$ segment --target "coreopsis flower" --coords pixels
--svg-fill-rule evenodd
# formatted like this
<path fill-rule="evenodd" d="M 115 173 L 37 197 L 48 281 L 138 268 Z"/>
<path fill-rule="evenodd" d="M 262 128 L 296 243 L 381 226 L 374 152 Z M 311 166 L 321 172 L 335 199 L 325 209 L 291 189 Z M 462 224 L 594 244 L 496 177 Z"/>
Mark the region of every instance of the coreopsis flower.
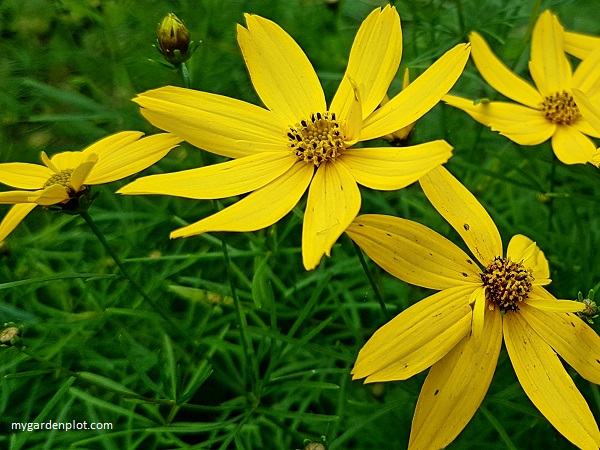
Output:
<path fill-rule="evenodd" d="M 169 13 L 163 19 L 159 26 L 157 34 L 158 49 L 166 60 L 175 65 L 178 65 L 186 61 L 191 56 L 191 52 L 189 52 L 191 40 L 190 34 L 187 28 L 179 18 L 173 13 Z"/>
<path fill-rule="evenodd" d="M 583 92 L 577 89 L 573 89 L 573 95 L 577 103 L 582 115 L 585 119 L 596 131 L 600 133 L 600 109 L 597 105 L 600 100 L 600 94 L 595 97 L 595 103 Z M 598 148 L 592 156 L 590 162 L 600 168 L 600 148 Z M 600 49 L 594 53 L 600 54 Z M 595 55 L 590 57 L 595 59 Z"/>
<path fill-rule="evenodd" d="M 588 57 L 593 52 L 600 49 L 600 37 L 573 32 L 565 31 L 564 40 L 564 50 L 568 53 L 582 60 Z"/>
<path fill-rule="evenodd" d="M 365 382 L 381 382 L 406 379 L 431 367 L 418 398 L 409 441 L 409 450 L 443 448 L 453 441 L 471 419 L 485 396 L 495 370 L 503 338 L 518 380 L 531 401 L 559 432 L 576 445 L 585 449 L 597 449 L 600 445 L 600 433 L 591 411 L 558 357 L 557 353 L 585 379 L 600 384 L 600 337 L 575 314 L 586 307 L 583 303 L 555 298 L 543 287 L 550 283 L 548 263 L 543 253 L 532 240 L 522 235 L 514 235 L 504 254 L 500 235 L 492 219 L 472 194 L 443 167 L 438 167 L 420 180 L 423 190 L 433 205 L 461 236 L 474 255 L 474 260 L 453 243 L 421 224 L 391 216 L 367 215 L 358 217 L 345 231 L 377 264 L 396 277 L 412 284 L 441 291 L 414 304 L 376 331 L 360 351 L 352 373 L 354 379 L 366 378 Z"/>
<path fill-rule="evenodd" d="M 65 205 L 71 201 L 75 201 L 87 192 L 87 186 L 106 183 L 121 179 L 145 169 L 159 160 L 182 140 L 176 136 L 166 133 L 140 138 L 144 133 L 133 131 L 125 131 L 108 136 L 94 143 L 82 151 L 69 151 L 56 154 L 49 158 L 45 152 L 40 153 L 44 165 L 17 162 L 0 164 L 0 182 L 21 190 L 0 192 L 0 204 L 14 204 L 0 224 L 0 241 L 4 240 L 25 217 L 37 206 Z"/>
<path fill-rule="evenodd" d="M 477 104 L 470 100 L 450 95 L 443 97 L 446 103 L 463 110 L 476 120 L 521 145 L 536 145 L 551 139 L 552 148 L 559 160 L 566 164 L 584 164 L 590 161 L 595 151 L 595 146 L 592 140 L 586 136 L 600 137 L 600 133 L 593 129 L 582 116 L 572 94 L 572 89 L 576 88 L 590 94 L 597 92 L 595 85 L 600 78 L 600 54 L 595 58 L 584 60 L 573 73 L 563 49 L 564 31 L 556 16 L 546 10 L 538 19 L 533 31 L 529 69 L 536 88 L 512 72 L 493 53 L 484 39 L 476 32 L 471 33 L 472 58 L 482 77 L 498 92 L 520 104 L 501 101 L 481 102 Z"/>
<path fill-rule="evenodd" d="M 212 231 L 254 231 L 272 225 L 291 211 L 308 189 L 302 236 L 303 265 L 308 269 L 316 267 L 325 253 L 329 256 L 332 246 L 358 213 L 362 201 L 357 183 L 373 189 L 392 190 L 403 188 L 451 157 L 451 147 L 442 140 L 404 148 L 350 148 L 357 142 L 376 138 L 399 129 L 413 122 L 430 110 L 452 86 L 460 75 L 468 58 L 469 44 L 460 44 L 446 53 L 409 86 L 384 106 L 376 110 L 387 90 L 399 66 L 402 48 L 400 19 L 395 8 L 388 5 L 383 9 L 375 9 L 361 25 L 353 44 L 346 73 L 328 109 L 318 76 L 305 54 L 292 38 L 274 22 L 254 15 L 246 15 L 247 27 L 238 25 L 238 40 L 255 89 L 267 109 L 225 96 L 174 87 L 159 88 L 139 95 L 135 100 L 142 108 L 141 112 L 153 125 L 176 134 L 197 147 L 234 159 L 220 164 L 174 173 L 141 178 L 121 189 L 122 194 L 163 194 L 199 199 L 217 199 L 249 193 L 245 198 L 215 214 L 171 233 L 171 238 L 186 237 Z"/>
<path fill-rule="evenodd" d="M 392 132 L 381 137 L 394 146 L 400 146 L 407 145 L 411 134 L 414 128 L 416 123 L 414 122 L 398 130 Z M 410 83 L 410 76 L 408 68 L 407 68 L 404 75 L 403 82 L 403 88 L 401 89 L 406 89 Z M 389 100 L 388 96 L 386 94 L 380 105 L 384 106 Z"/>

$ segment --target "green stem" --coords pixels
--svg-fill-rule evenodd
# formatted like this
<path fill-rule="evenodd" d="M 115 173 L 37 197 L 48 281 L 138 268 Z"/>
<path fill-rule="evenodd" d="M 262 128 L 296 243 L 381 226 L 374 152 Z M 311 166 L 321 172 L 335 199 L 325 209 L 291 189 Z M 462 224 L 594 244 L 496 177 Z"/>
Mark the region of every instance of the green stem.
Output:
<path fill-rule="evenodd" d="M 120 270 L 124 278 L 128 280 L 131 285 L 152 308 L 176 331 L 187 338 L 187 334 L 182 331 L 177 323 L 160 308 L 155 300 L 148 295 L 137 281 L 133 278 L 132 278 L 123 262 L 109 244 L 101 230 L 97 226 L 88 212 L 84 210 L 79 210 L 80 215 L 91 229 L 112 259 Z"/>
<path fill-rule="evenodd" d="M 184 61 L 180 66 L 181 70 L 182 77 L 184 82 L 184 87 L 186 88 L 190 88 L 191 84 L 191 80 L 190 76 L 189 71 Z"/>
<path fill-rule="evenodd" d="M 358 245 L 353 241 L 354 248 L 357 255 L 364 271 L 367 277 L 374 292 L 375 296 L 379 303 L 383 314 L 386 319 L 388 319 L 389 315 L 385 304 L 377 286 L 369 268 L 366 262 L 362 251 Z"/>

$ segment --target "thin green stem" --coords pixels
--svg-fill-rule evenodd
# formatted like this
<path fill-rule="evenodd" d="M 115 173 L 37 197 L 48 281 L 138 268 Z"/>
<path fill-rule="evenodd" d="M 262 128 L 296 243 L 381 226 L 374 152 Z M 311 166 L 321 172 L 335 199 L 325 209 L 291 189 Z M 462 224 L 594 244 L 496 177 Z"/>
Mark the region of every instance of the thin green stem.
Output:
<path fill-rule="evenodd" d="M 130 274 L 128 270 L 118 255 L 109 244 L 104 235 L 87 211 L 81 209 L 79 213 L 96 236 L 107 252 L 120 270 L 124 278 L 128 280 L 131 285 L 140 296 L 178 333 L 186 337 L 187 339 L 187 334 L 183 332 L 178 324 L 159 307 L 156 301 L 147 294 L 141 286 Z"/>
<path fill-rule="evenodd" d="M 388 320 L 389 316 L 386 306 L 377 286 L 370 270 L 367 264 L 361 249 L 357 244 L 353 241 L 354 248 L 357 255 L 364 271 L 367 277 L 374 292 L 376 298 L 380 305 L 383 315 Z"/>
<path fill-rule="evenodd" d="M 184 83 L 184 87 L 186 88 L 190 88 L 191 84 L 191 80 L 190 76 L 189 71 L 184 61 L 180 66 L 182 76 Z"/>

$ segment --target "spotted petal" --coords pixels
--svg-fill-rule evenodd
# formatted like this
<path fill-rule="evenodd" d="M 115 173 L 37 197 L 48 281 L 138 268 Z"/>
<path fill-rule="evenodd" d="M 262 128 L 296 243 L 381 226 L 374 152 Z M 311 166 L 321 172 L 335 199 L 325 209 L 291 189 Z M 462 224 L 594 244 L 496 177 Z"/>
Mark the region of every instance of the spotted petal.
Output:
<path fill-rule="evenodd" d="M 471 325 L 471 310 L 468 304 L 468 299 L 473 289 L 471 286 L 459 286 L 439 292 L 416 303 L 377 330 L 360 351 L 352 373 L 353 379 L 366 378 L 365 382 L 404 380 L 426 369 L 437 362 L 469 333 Z"/>
<path fill-rule="evenodd" d="M 506 347 L 518 379 L 527 395 L 538 409 L 561 434 L 575 445 L 583 449 L 597 449 L 600 445 L 600 434 L 595 420 L 585 400 L 564 368 L 556 354 L 548 344 L 537 332 L 532 329 L 524 317 L 518 313 L 511 312 L 504 315 L 503 328 Z"/>
<path fill-rule="evenodd" d="M 343 164 L 335 162 L 322 165 L 318 169 L 310 186 L 304 219 L 302 237 L 302 246 L 303 262 L 306 269 L 311 271 L 318 265 L 323 255 L 330 256 L 331 248 L 339 237 L 355 218 L 359 211 L 361 203 L 361 195 L 355 180 Z"/>
<path fill-rule="evenodd" d="M 376 148 L 352 149 L 341 155 L 340 159 L 348 168 L 354 178 L 358 183 L 370 188 L 380 190 L 395 190 L 403 188 L 416 181 L 435 167 L 446 162 L 452 155 L 452 147 L 445 141 L 440 140 L 408 147 Z"/>
<path fill-rule="evenodd" d="M 487 212 L 472 194 L 453 176 L 441 165 L 420 179 L 421 186 L 427 197 L 436 209 L 452 226 L 461 236 L 469 248 L 481 263 L 486 267 L 496 257 L 503 254 L 501 237 L 493 221 Z"/>
<path fill-rule="evenodd" d="M 38 204 L 32 203 L 25 203 L 23 204 L 17 204 L 12 207 L 3 219 L 0 225 L 0 242 L 2 242 L 16 227 Z"/>
<path fill-rule="evenodd" d="M 239 43 L 255 89 L 264 104 L 271 110 L 287 120 L 291 126 L 303 119 L 307 119 L 313 113 L 326 111 L 325 97 L 319 80 L 314 69 L 305 54 L 295 41 L 278 25 L 271 21 L 255 15 L 246 14 L 247 29 L 240 25 L 237 27 Z"/>
<path fill-rule="evenodd" d="M 486 311 L 481 344 L 475 342 L 472 337 L 466 336 L 438 362 L 433 365 L 424 383 L 418 399 L 412 424 L 408 450 L 425 450 L 446 448 L 464 428 L 478 409 L 491 383 L 502 344 L 502 319 L 499 309 L 490 311 Z"/>

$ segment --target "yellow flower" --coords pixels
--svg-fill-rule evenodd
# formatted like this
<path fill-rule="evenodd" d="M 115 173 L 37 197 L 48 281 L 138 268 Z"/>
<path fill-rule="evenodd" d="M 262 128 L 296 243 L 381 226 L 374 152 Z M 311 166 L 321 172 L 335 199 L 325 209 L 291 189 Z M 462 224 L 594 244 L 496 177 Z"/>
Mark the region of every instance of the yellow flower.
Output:
<path fill-rule="evenodd" d="M 366 378 L 366 382 L 403 380 L 431 367 L 418 399 L 412 425 L 409 449 L 440 449 L 453 441 L 471 419 L 485 396 L 495 370 L 503 338 L 518 379 L 528 397 L 557 430 L 578 447 L 596 450 L 600 444 L 600 433 L 590 409 L 566 371 L 556 353 L 584 378 L 600 384 L 600 337 L 573 312 L 584 310 L 584 303 L 555 299 L 543 286 L 550 283 L 548 261 L 535 243 L 523 235 L 515 235 L 510 241 L 504 257 L 501 238 L 494 222 L 472 194 L 440 165 L 420 180 L 423 190 L 433 205 L 461 236 L 483 268 L 453 243 L 421 224 L 399 218 L 377 215 L 361 215 L 347 228 L 347 234 L 379 265 L 393 275 L 409 283 L 440 291 L 408 308 L 378 330 L 361 349 L 352 372 L 354 379 Z"/>
<path fill-rule="evenodd" d="M 600 77 L 600 53 L 594 58 L 584 60 L 573 74 L 563 49 L 564 31 L 556 16 L 547 10 L 540 16 L 533 31 L 529 69 L 537 89 L 508 69 L 492 52 L 483 38 L 475 32 L 471 33 L 472 58 L 483 78 L 497 91 L 522 105 L 501 101 L 481 102 L 476 105 L 471 100 L 449 95 L 442 99 L 447 103 L 463 110 L 476 120 L 521 145 L 537 145 L 551 138 L 552 147 L 559 160 L 566 164 L 584 164 L 589 162 L 595 150 L 595 145 L 586 135 L 600 138 L 600 133 L 593 129 L 581 115 L 572 95 L 572 89 L 576 88 L 594 96 L 594 101 L 600 94 L 600 90 L 595 86 Z"/>
<path fill-rule="evenodd" d="M 119 190 L 124 194 L 163 194 L 199 199 L 217 199 L 249 193 L 245 198 L 215 214 L 171 233 L 171 238 L 191 236 L 213 231 L 254 231 L 272 225 L 290 212 L 308 190 L 302 237 L 303 263 L 308 270 L 316 267 L 325 253 L 329 256 L 332 246 L 358 213 L 362 201 L 357 183 L 373 189 L 394 190 L 405 187 L 451 157 L 451 147 L 444 141 L 436 141 L 401 149 L 391 148 L 350 149 L 357 142 L 377 138 L 412 123 L 432 108 L 458 79 L 468 59 L 469 44 L 461 44 L 446 53 L 408 87 L 383 107 L 377 109 L 399 66 L 402 48 L 400 20 L 395 8 L 388 6 L 383 9 L 375 9 L 362 24 L 353 43 L 346 72 L 328 109 L 318 76 L 305 54 L 290 36 L 275 23 L 254 15 L 246 15 L 247 27 L 238 26 L 238 40 L 255 89 L 267 109 L 220 95 L 173 87 L 164 87 L 141 94 L 135 100 L 142 108 L 141 112 L 153 125 L 176 134 L 196 146 L 217 154 L 237 159 L 202 168 L 142 178 Z"/>
<path fill-rule="evenodd" d="M 177 137 L 167 133 L 141 138 L 142 132 L 126 131 L 111 135 L 96 142 L 82 151 L 68 151 L 48 157 L 45 152 L 40 153 L 44 165 L 15 162 L 0 164 L 0 182 L 21 190 L 0 192 L 0 204 L 14 204 L 0 224 L 0 242 L 4 240 L 25 217 L 32 210 L 38 205 L 45 206 L 66 204 L 72 199 L 76 199 L 85 192 L 87 186 L 111 182 L 128 176 L 145 169 L 159 160 L 182 140 Z"/>
<path fill-rule="evenodd" d="M 565 31 L 564 38 L 564 48 L 566 52 L 580 59 L 585 59 L 593 52 L 600 49 L 600 37 L 592 36 L 574 32 Z"/>

